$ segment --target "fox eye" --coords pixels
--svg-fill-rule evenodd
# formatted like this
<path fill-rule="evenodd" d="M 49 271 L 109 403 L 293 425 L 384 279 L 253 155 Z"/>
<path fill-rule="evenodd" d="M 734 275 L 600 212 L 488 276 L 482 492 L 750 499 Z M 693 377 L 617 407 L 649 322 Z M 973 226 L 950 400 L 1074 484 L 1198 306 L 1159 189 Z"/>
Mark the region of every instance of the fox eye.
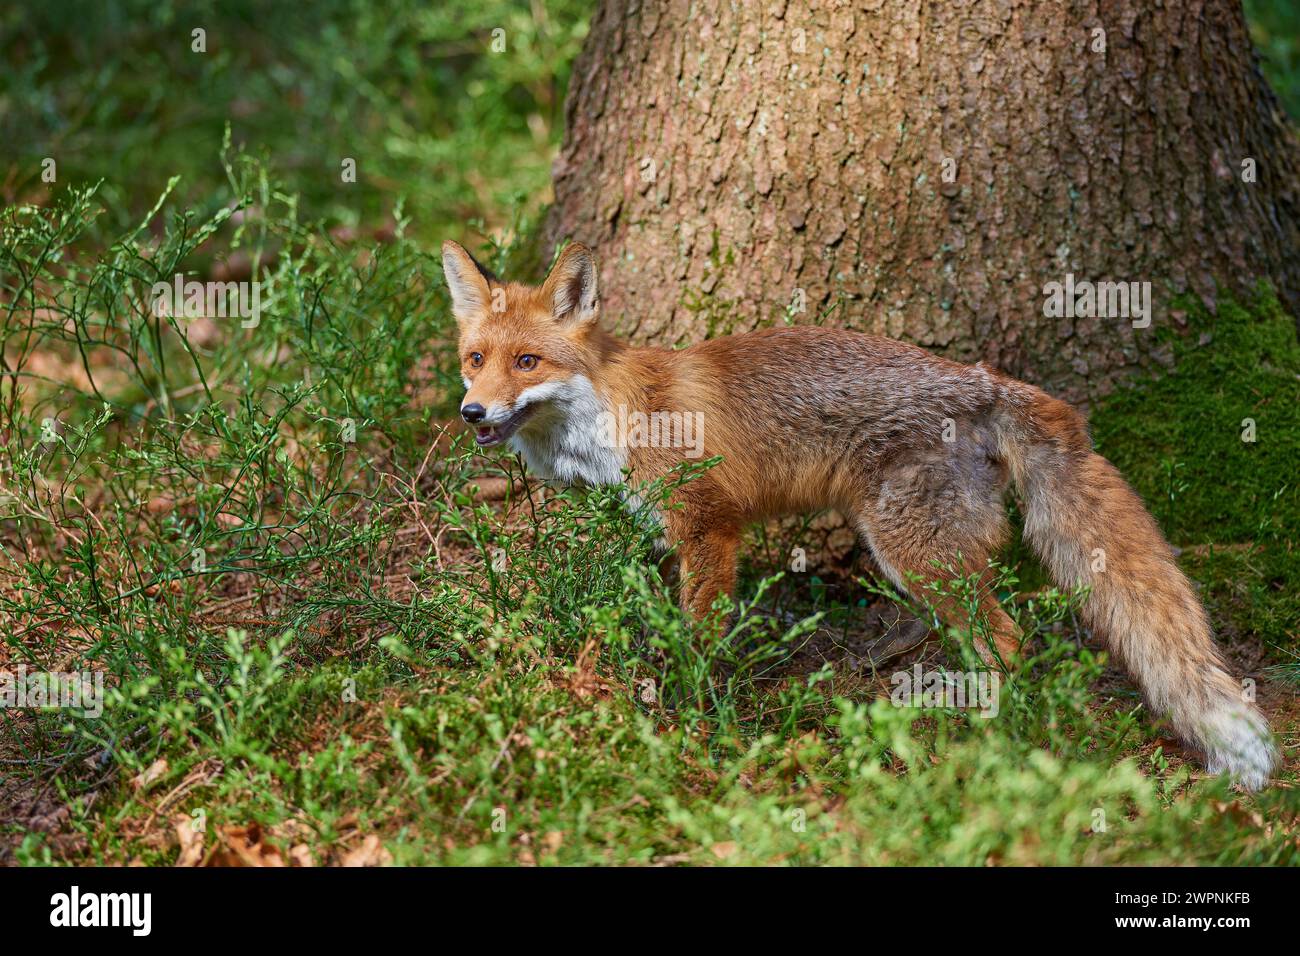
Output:
<path fill-rule="evenodd" d="M 472 366 L 476 368 L 481 366 L 483 361 L 483 357 L 481 353 L 477 352 L 473 352 L 470 356 L 470 362 Z"/>
<path fill-rule="evenodd" d="M 518 357 L 516 364 L 519 369 L 526 371 L 534 369 L 540 361 L 539 356 L 528 354 Z"/>

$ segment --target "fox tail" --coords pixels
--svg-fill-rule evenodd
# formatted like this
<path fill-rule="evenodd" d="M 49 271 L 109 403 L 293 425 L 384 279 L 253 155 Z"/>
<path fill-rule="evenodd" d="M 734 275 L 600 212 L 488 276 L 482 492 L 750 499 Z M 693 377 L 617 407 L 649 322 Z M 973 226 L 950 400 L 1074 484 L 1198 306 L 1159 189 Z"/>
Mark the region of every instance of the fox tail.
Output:
<path fill-rule="evenodd" d="M 1092 451 L 1085 420 L 1074 408 L 1033 387 L 1017 383 L 1007 394 L 998 431 L 1000 451 L 1025 506 L 1025 536 L 1060 586 L 1088 585 L 1090 591 L 1082 611 L 1086 623 L 1103 637 L 1112 655 L 1128 669 L 1152 710 L 1168 718 L 1183 740 L 1203 753 L 1210 773 L 1228 772 L 1241 787 L 1252 790 L 1265 786 L 1278 758 L 1266 721 L 1242 686 L 1229 673 L 1213 639 L 1208 617 L 1161 531 L 1138 497 L 1111 463 Z"/>

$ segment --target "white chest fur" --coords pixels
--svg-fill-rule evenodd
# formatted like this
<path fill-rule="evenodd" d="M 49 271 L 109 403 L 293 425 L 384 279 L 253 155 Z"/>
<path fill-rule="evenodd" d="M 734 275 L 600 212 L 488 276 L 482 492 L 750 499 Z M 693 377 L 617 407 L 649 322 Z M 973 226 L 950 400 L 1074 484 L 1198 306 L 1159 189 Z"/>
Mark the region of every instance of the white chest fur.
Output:
<path fill-rule="evenodd" d="M 540 478 L 571 484 L 601 485 L 622 484 L 627 452 L 610 441 L 602 420 L 608 411 L 605 403 L 597 393 L 591 381 L 580 374 L 566 380 L 549 382 L 530 388 L 520 395 L 517 405 L 537 403 L 537 410 L 521 429 L 509 439 L 511 447 L 523 457 L 530 471 Z"/>

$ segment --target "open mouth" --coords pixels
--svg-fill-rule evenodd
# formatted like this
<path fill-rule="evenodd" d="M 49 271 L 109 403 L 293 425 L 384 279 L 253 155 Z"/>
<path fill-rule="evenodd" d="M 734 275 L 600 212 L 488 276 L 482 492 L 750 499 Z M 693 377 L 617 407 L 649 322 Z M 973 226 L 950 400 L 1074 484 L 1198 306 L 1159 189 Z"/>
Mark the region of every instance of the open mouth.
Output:
<path fill-rule="evenodd" d="M 510 437 L 534 411 L 535 405 L 528 405 L 513 414 L 503 422 L 493 425 L 480 425 L 476 427 L 475 441 L 479 447 L 492 447 L 500 444 Z"/>

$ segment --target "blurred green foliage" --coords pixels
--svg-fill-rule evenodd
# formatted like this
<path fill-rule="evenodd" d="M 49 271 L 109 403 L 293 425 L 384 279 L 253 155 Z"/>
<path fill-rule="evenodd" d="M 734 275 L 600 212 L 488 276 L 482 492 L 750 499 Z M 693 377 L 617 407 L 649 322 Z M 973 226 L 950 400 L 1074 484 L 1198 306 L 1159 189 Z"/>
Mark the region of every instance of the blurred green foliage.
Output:
<path fill-rule="evenodd" d="M 1292 118 L 1300 120 L 1300 5 L 1293 0 L 1244 0 L 1244 7 L 1253 40 L 1260 55 L 1263 72 Z"/>
<path fill-rule="evenodd" d="M 0 132 L 10 163 L 0 183 L 5 203 L 42 198 L 41 160 L 56 159 L 60 184 L 85 185 L 103 178 L 100 194 L 122 229 L 177 171 L 185 173 L 177 199 L 205 198 L 225 177 L 218 156 L 224 125 L 231 123 L 234 144 L 264 158 L 276 179 L 300 195 L 305 214 L 347 227 L 372 225 L 389 214 L 398 196 L 404 200 L 413 235 L 430 239 L 464 232 L 467 222 L 479 221 L 499 234 L 536 212 L 550 197 L 550 161 L 562 133 L 563 101 L 572 61 L 581 45 L 595 0 L 326 0 L 305 4 L 242 0 L 56 0 L 6 6 L 0 14 Z M 1300 6 L 1290 0 L 1246 0 L 1245 6 L 1264 71 L 1292 116 L 1300 116 Z M 342 183 L 341 162 L 356 159 L 357 182 Z M 195 29 L 205 30 L 206 53 L 193 51 Z"/>
<path fill-rule="evenodd" d="M 102 720 L 44 711 L 0 724 L 5 777 L 57 797 L 78 844 L 0 811 L 0 860 L 173 863 L 169 814 L 205 809 L 218 825 L 258 823 L 278 846 L 300 843 L 317 862 L 336 861 L 372 832 L 397 862 L 508 863 L 1297 863 L 1293 785 L 1231 803 L 1226 780 L 1194 781 L 1127 689 L 1093 693 L 1101 662 L 1062 623 L 1071 606 L 1055 592 L 1007 602 L 1033 640 L 1033 660 L 1004 690 L 1001 718 L 985 722 L 960 709 L 893 707 L 869 680 L 825 669 L 787 678 L 773 668 L 805 634 L 806 621 L 771 639 L 743 622 L 703 647 L 649 560 L 651 538 L 608 489 L 529 496 L 510 456 L 484 457 L 456 430 L 431 449 L 431 432 L 454 410 L 459 384 L 435 241 L 479 218 L 510 250 L 528 237 L 510 227 L 545 203 L 569 66 L 583 38 L 590 2 L 196 2 L 104 0 L 15 4 L 0 10 L 0 194 L 0 348 L 7 363 L 0 405 L 0 652 L 38 668 L 102 668 L 115 676 Z M 1119 393 L 1093 416 L 1098 446 L 1128 473 L 1180 546 L 1215 615 L 1282 647 L 1295 630 L 1299 354 L 1273 297 L 1189 316 L 1205 343 L 1182 343 L 1178 374 Z M 151 284 L 241 253 L 261 261 L 269 298 L 258 326 L 160 315 L 147 307 Z M 1295 12 L 1251 2 L 1266 50 L 1295 40 Z M 360 231 L 396 219 L 387 242 L 341 242 L 335 227 Z M 162 758 L 163 772 L 151 789 L 130 782 Z M 500 504 L 477 493 L 488 479 L 509 490 Z M 1259 422 L 1258 443 L 1240 442 L 1242 418 Z M 57 183 L 41 183 L 42 158 L 58 161 Z M 357 160 L 357 183 L 340 181 L 343 158 Z M 757 601 L 776 566 L 740 596 Z M 206 54 L 190 49 L 196 28 L 206 30 Z M 1270 74 L 1294 107 L 1296 85 Z"/>
<path fill-rule="evenodd" d="M 226 179 L 218 157 L 225 125 L 231 123 L 233 143 L 264 159 L 276 178 L 299 195 L 306 215 L 345 227 L 374 225 L 402 196 L 413 233 L 431 239 L 462 232 L 467 219 L 507 228 L 519 213 L 535 209 L 549 196 L 550 160 L 562 132 L 563 100 L 571 61 L 585 36 L 590 0 L 439 0 L 325 0 L 308 4 L 231 0 L 178 3 L 166 0 L 55 1 L 4 6 L 0 13 L 0 133 L 12 164 L 3 180 L 5 202 L 42 199 L 41 160 L 56 159 L 59 185 L 86 185 L 103 178 L 100 195 L 119 228 L 145 209 L 172 174 L 183 173 L 177 200 L 205 198 Z M 342 182 L 343 159 L 356 160 L 356 184 Z M 193 51 L 195 29 L 205 30 L 206 53 Z"/>

